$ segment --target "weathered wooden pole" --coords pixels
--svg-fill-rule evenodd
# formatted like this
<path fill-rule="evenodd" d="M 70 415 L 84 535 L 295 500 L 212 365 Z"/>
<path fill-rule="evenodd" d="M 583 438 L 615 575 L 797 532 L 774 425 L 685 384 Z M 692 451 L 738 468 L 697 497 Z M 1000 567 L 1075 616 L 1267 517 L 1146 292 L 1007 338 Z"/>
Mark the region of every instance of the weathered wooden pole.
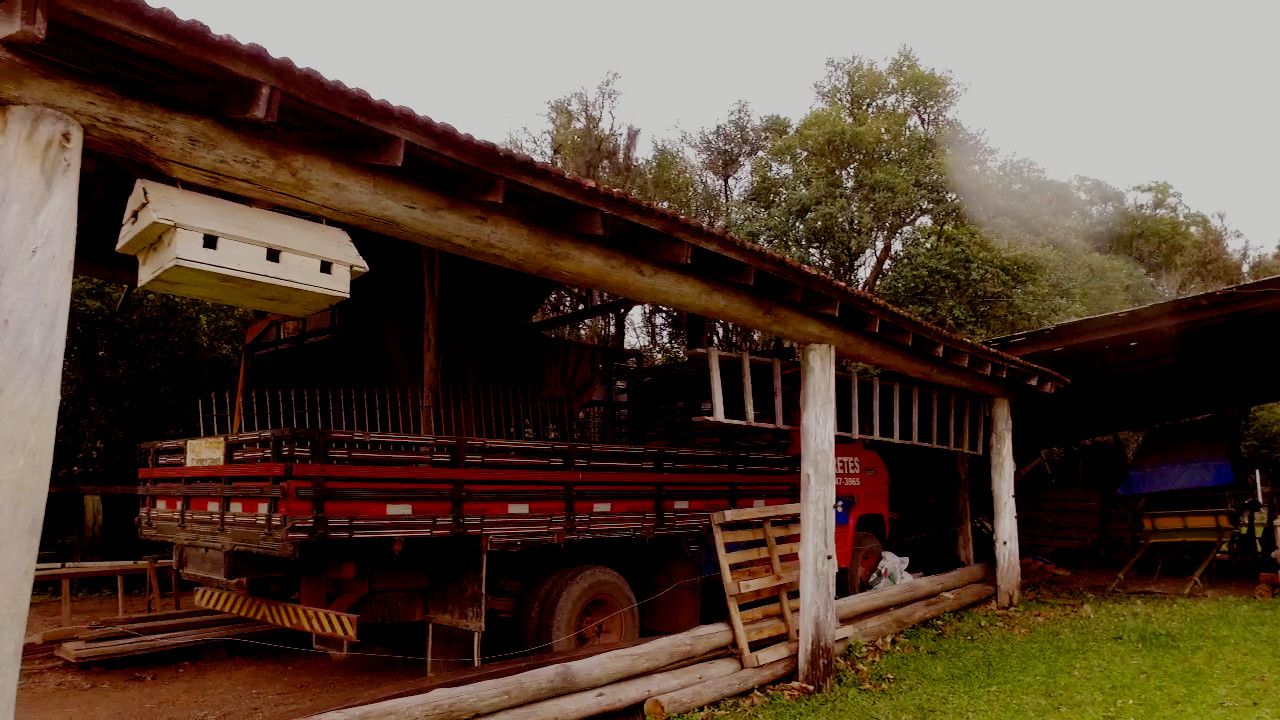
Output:
<path fill-rule="evenodd" d="M 51 470 L 72 277 L 82 139 L 81 126 L 64 114 L 38 107 L 0 106 L 0 589 L 0 717 L 11 716 L 14 706 L 29 602 Z"/>
<path fill-rule="evenodd" d="M 420 431 L 424 434 L 435 434 L 437 430 L 434 425 L 435 409 L 440 399 L 439 386 L 440 371 L 439 364 L 438 329 L 439 317 L 440 254 L 438 250 L 422 247 L 422 263 L 424 297 L 423 308 L 423 352 L 422 393 Z"/>
<path fill-rule="evenodd" d="M 833 677 L 836 621 L 834 605 L 836 565 L 834 547 L 835 463 L 835 348 L 827 344 L 809 344 L 801 349 L 801 524 L 803 529 L 799 553 L 799 588 L 800 592 L 798 673 L 800 681 L 819 688 L 827 685 Z"/>
<path fill-rule="evenodd" d="M 1016 468 L 1013 455 L 1012 424 L 1009 398 L 997 396 L 992 403 L 992 412 L 990 458 L 993 501 L 997 602 L 1000 607 L 1008 607 L 1019 603 L 1020 574 L 1017 518 L 1015 496 L 1015 476 Z"/>
<path fill-rule="evenodd" d="M 974 554 L 970 496 L 970 456 L 965 453 L 956 453 L 957 475 L 957 505 L 956 509 L 957 531 L 956 549 L 958 561 L 967 566 L 975 564 Z"/>

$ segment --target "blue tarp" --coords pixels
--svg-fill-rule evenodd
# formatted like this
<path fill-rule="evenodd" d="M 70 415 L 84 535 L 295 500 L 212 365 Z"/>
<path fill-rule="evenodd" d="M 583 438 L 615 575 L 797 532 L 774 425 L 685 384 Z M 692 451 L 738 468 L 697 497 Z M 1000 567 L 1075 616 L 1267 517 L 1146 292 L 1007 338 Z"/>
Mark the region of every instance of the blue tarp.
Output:
<path fill-rule="evenodd" d="M 1200 461 L 1173 463 L 1131 469 L 1119 490 L 1119 494 L 1127 496 L 1166 491 L 1207 488 L 1233 485 L 1236 479 L 1230 463 L 1225 459 L 1208 459 Z"/>

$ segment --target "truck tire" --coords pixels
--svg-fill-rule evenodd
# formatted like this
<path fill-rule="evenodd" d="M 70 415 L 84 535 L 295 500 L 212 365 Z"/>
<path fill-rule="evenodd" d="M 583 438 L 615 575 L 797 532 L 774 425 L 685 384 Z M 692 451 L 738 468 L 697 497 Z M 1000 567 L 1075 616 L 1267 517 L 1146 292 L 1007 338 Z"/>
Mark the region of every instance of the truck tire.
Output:
<path fill-rule="evenodd" d="M 555 574 L 550 578 L 537 612 L 540 643 L 547 643 L 553 651 L 570 650 L 595 645 L 609 644 L 639 639 L 639 615 L 634 594 L 626 580 L 618 572 L 603 566 L 589 565 L 570 568 Z"/>
<path fill-rule="evenodd" d="M 547 651 L 550 647 L 540 647 L 547 639 L 542 629 L 545 624 L 546 611 L 545 606 L 551 589 L 559 584 L 561 577 L 567 572 L 571 572 L 573 568 L 559 570 L 541 578 L 526 587 L 520 598 L 517 615 L 522 650 L 539 651 Z"/>
<path fill-rule="evenodd" d="M 883 551 L 881 543 L 875 534 L 867 532 L 858 532 L 854 534 L 852 556 L 850 565 L 843 573 L 843 587 L 840 588 L 846 596 L 858 593 L 866 589 L 867 582 L 878 565 Z"/>

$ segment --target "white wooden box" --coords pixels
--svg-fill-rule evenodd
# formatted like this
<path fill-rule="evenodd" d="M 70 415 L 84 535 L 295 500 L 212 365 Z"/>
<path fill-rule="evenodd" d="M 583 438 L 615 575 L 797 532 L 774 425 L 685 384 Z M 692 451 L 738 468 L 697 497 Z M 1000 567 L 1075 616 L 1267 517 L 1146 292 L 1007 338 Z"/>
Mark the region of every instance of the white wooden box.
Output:
<path fill-rule="evenodd" d="M 293 316 L 307 316 L 350 296 L 350 280 L 369 269 L 345 231 L 336 228 L 141 179 L 130 196 L 117 246 L 119 252 L 137 256 L 139 263 L 138 286 L 152 290 Z"/>

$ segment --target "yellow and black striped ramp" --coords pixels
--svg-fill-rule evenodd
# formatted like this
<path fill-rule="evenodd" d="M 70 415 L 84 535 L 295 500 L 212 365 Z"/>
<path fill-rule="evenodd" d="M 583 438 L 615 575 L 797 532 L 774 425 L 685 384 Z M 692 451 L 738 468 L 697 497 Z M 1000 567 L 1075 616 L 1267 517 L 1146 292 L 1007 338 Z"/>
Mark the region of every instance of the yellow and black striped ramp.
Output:
<path fill-rule="evenodd" d="M 195 604 L 199 607 L 242 616 L 286 628 L 349 641 L 357 641 L 357 615 L 277 601 L 258 598 L 246 594 L 199 586 L 195 592 Z"/>

